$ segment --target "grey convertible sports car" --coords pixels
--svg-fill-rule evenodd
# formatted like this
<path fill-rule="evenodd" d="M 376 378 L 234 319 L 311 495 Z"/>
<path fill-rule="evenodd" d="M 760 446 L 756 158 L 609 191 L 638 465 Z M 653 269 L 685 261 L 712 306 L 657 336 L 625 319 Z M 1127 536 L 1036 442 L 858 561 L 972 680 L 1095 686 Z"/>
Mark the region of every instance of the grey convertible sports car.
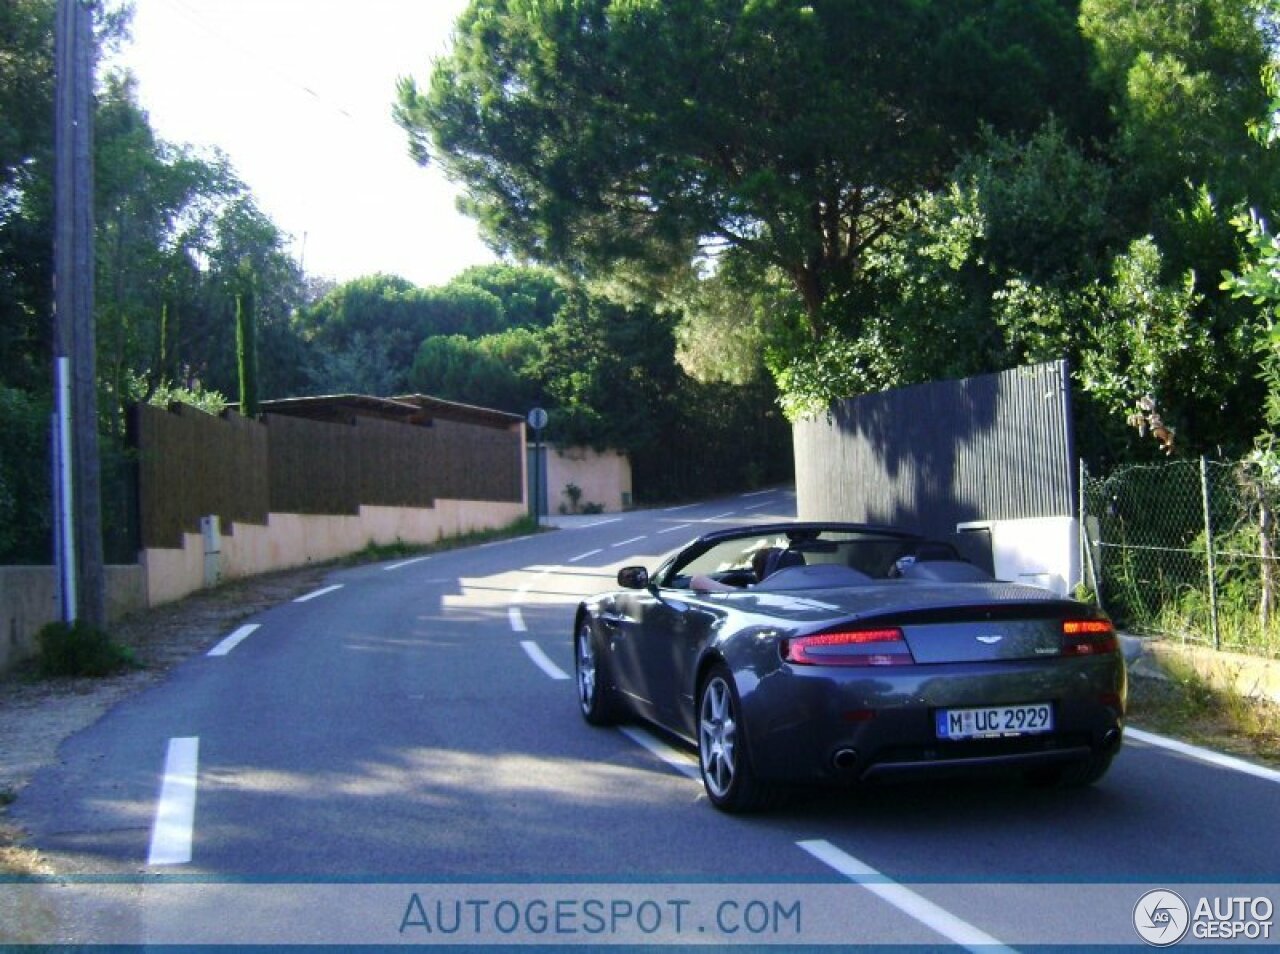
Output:
<path fill-rule="evenodd" d="M 989 769 L 1017 769 L 1037 781 L 1084 785 L 1102 778 L 1121 744 L 1127 692 L 1126 670 L 1113 626 L 1099 610 L 1038 588 L 995 581 L 948 545 L 890 528 L 848 524 L 788 523 L 711 532 L 693 541 L 652 572 L 632 566 L 618 572 L 619 589 L 581 603 L 574 627 L 576 682 L 582 715 L 594 725 L 635 716 L 649 721 L 697 746 L 703 784 L 712 803 L 726 812 L 766 808 L 797 783 L 844 782 Z"/>

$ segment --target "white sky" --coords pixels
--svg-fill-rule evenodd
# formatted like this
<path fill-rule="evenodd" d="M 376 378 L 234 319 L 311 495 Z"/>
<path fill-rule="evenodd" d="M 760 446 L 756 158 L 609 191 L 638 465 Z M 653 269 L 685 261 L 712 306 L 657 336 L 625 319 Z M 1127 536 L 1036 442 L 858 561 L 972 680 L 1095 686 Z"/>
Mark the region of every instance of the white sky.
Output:
<path fill-rule="evenodd" d="M 140 100 L 159 136 L 171 142 L 222 148 L 271 220 L 293 237 L 293 251 L 309 274 L 343 281 L 377 272 L 398 274 L 422 286 L 443 284 L 469 265 L 496 260 L 479 238 L 473 222 L 455 211 L 456 188 L 434 167 L 422 168 L 408 158 L 406 134 L 391 120 L 396 78 L 408 74 L 425 81 L 432 58 L 447 50 L 453 23 L 467 0 L 137 0 L 132 42 L 118 59 L 138 77 Z"/>

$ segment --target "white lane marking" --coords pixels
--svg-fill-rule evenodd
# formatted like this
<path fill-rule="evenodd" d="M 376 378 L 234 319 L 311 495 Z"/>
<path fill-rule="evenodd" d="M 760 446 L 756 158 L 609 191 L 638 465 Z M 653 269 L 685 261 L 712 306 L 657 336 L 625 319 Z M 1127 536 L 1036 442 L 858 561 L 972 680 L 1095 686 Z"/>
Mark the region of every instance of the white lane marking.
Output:
<path fill-rule="evenodd" d="M 646 535 L 641 535 L 616 543 L 612 544 L 613 549 L 629 545 L 646 539 Z"/>
<path fill-rule="evenodd" d="M 619 731 L 667 764 L 689 778 L 697 779 L 701 776 L 698 766 L 687 754 L 668 745 L 644 730 L 624 725 Z"/>
<path fill-rule="evenodd" d="M 392 564 L 383 567 L 384 571 L 390 571 L 399 569 L 429 560 L 431 556 L 421 556 Z"/>
<path fill-rule="evenodd" d="M 706 523 L 730 517 L 735 515 L 737 511 L 731 511 L 719 515 L 703 518 L 700 522 Z"/>
<path fill-rule="evenodd" d="M 666 528 L 656 531 L 661 534 L 666 533 L 689 529 L 692 525 L 687 523 L 676 526 Z"/>
<path fill-rule="evenodd" d="M 593 528 L 622 521 L 622 517 L 616 517 L 579 525 L 578 529 L 584 529 Z"/>
<path fill-rule="evenodd" d="M 602 549 L 595 549 L 585 553 L 572 557 L 567 560 L 568 563 L 576 563 L 598 554 L 602 552 Z"/>
<path fill-rule="evenodd" d="M 535 642 L 526 640 L 521 642 L 522 647 L 531 660 L 547 675 L 554 680 L 567 680 L 571 677 L 556 665 Z"/>
<path fill-rule="evenodd" d="M 875 869 L 824 840 L 797 841 L 798 847 L 917 921 L 951 941 L 972 951 L 993 954 L 998 951 L 1009 952 L 1013 950 L 994 938 L 913 891 L 883 875 Z"/>
<path fill-rule="evenodd" d="M 312 592 L 308 594 L 295 598 L 293 602 L 298 603 L 302 603 L 330 593 L 342 588 L 344 584 L 335 584 Z"/>
<path fill-rule="evenodd" d="M 1147 744 L 1171 750 L 1209 764 L 1250 775 L 1274 783 L 1280 783 L 1280 770 L 1273 769 L 1230 756 L 1131 727 L 1125 727 L 1124 736 Z"/>
<path fill-rule="evenodd" d="M 197 785 L 199 738 L 195 737 L 170 738 L 167 753 L 163 781 L 152 832 L 148 865 L 166 865 L 185 864 L 191 861 Z"/>
<path fill-rule="evenodd" d="M 744 506 L 744 510 L 749 511 L 766 508 L 767 507 L 772 506 L 772 501 L 761 503 Z"/>
<path fill-rule="evenodd" d="M 748 492 L 740 495 L 740 499 L 752 498 L 753 497 L 762 496 L 773 493 L 773 489 L 765 489 L 752 492 Z"/>
<path fill-rule="evenodd" d="M 260 627 L 260 624 L 253 623 L 241 626 L 208 651 L 207 656 L 212 657 L 226 656 L 247 637 Z"/>
<path fill-rule="evenodd" d="M 692 508 L 697 504 L 686 504 L 666 508 L 662 511 L 667 513 L 679 511 Z"/>
<path fill-rule="evenodd" d="M 554 568 L 548 567 L 540 570 L 535 578 L 527 581 L 516 589 L 514 603 L 520 603 L 526 601 L 531 587 L 540 582 L 554 571 Z M 511 629 L 518 633 L 527 632 L 527 626 L 524 620 L 521 608 L 515 604 L 508 607 L 508 613 Z"/>

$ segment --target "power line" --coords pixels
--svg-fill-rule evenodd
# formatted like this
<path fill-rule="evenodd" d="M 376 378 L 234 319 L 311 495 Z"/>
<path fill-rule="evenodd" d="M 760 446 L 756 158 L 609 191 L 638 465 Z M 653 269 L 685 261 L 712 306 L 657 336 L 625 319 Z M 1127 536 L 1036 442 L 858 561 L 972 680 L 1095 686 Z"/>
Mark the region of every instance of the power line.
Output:
<path fill-rule="evenodd" d="M 317 86 L 283 69 L 276 63 L 210 24 L 200 13 L 182 0 L 165 0 L 170 9 L 226 49 L 236 54 L 239 62 L 246 62 L 257 71 L 272 78 L 276 82 L 308 97 L 321 107 L 348 121 L 383 128 L 394 125 L 389 115 L 376 117 L 366 111 L 337 102 L 331 97 L 317 90 Z"/>

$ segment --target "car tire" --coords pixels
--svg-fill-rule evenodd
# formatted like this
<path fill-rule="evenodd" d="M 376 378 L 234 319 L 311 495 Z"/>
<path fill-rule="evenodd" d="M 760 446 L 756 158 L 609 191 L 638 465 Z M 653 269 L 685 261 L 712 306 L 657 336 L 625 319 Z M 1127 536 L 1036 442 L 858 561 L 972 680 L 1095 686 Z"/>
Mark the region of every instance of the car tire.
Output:
<path fill-rule="evenodd" d="M 585 721 L 592 725 L 603 726 L 615 724 L 619 719 L 620 713 L 613 687 L 607 659 L 603 654 L 590 617 L 583 615 L 574 638 L 575 679 L 578 695 L 579 709 Z"/>
<path fill-rule="evenodd" d="M 786 791 L 783 787 L 759 780 L 751 763 L 740 699 L 730 671 L 722 664 L 714 667 L 702 682 L 698 693 L 697 728 L 699 767 L 705 791 L 714 807 L 728 813 L 754 812 L 774 807 L 784 800 Z"/>

